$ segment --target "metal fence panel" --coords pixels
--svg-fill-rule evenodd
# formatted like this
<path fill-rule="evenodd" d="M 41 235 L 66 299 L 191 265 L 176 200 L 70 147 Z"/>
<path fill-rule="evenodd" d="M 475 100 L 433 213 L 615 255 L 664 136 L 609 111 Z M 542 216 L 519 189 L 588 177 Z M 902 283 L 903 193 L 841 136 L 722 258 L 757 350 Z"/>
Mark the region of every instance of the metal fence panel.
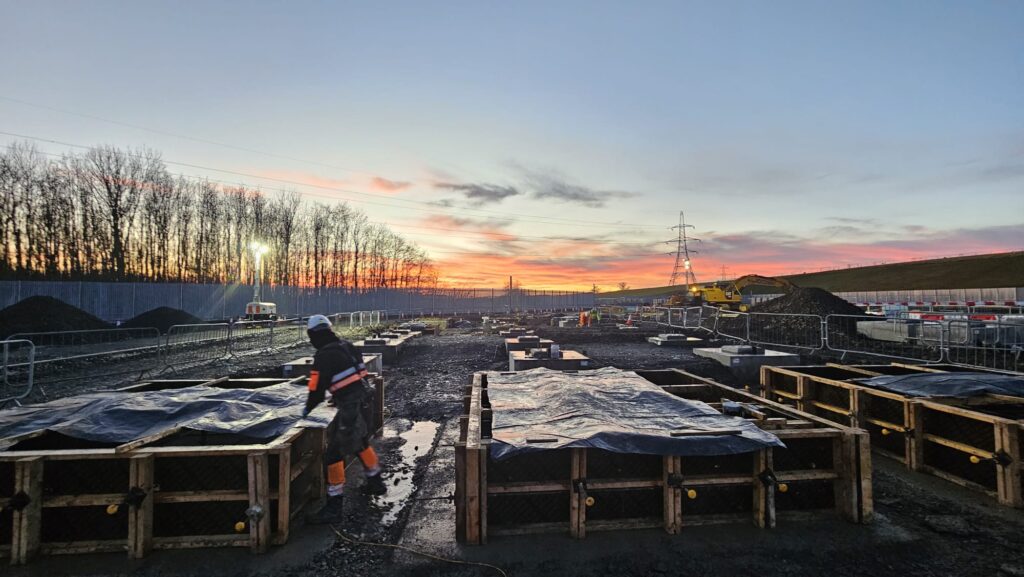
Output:
<path fill-rule="evenodd" d="M 113 355 L 129 356 L 133 354 L 145 352 L 155 352 L 160 346 L 160 331 L 155 328 L 118 328 L 112 329 L 27 333 L 12 334 L 11 339 L 23 339 L 31 341 L 36 347 L 36 363 L 43 364 Z"/>
<path fill-rule="evenodd" d="M 32 342 L 24 339 L 10 339 L 0 341 L 0 407 L 26 397 L 31 393 L 34 383 L 35 348 Z"/>
<path fill-rule="evenodd" d="M 170 327 L 165 338 L 164 351 L 164 362 L 169 367 L 197 364 L 219 360 L 226 358 L 230 353 L 231 325 L 226 323 L 178 325 Z"/>
<path fill-rule="evenodd" d="M 823 319 L 820 315 L 804 314 L 747 313 L 749 341 L 753 343 L 775 345 L 815 350 L 823 348 L 823 338 L 822 331 Z"/>
<path fill-rule="evenodd" d="M 948 338 L 947 360 L 951 363 L 1020 372 L 1024 372 L 1024 319 L 1002 319 L 998 320 L 982 322 L 967 320 L 959 320 L 949 321 L 947 326 Z"/>
<path fill-rule="evenodd" d="M 938 362 L 942 359 L 944 343 L 941 324 L 907 319 L 874 317 L 835 314 L 826 316 L 826 345 L 829 350 L 909 360 Z"/>

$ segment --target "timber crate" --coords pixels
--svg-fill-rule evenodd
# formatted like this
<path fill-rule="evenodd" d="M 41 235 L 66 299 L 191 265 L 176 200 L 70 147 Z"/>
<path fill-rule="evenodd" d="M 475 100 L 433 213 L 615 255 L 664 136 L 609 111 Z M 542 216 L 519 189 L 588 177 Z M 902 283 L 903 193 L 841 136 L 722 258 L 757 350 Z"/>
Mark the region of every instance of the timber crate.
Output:
<path fill-rule="evenodd" d="M 121 445 L 83 441 L 53 432 L 40 432 L 2 440 L 9 447 L 0 453 L 0 554 L 10 558 L 12 564 L 24 564 L 38 554 L 125 552 L 134 559 L 146 556 L 151 550 L 233 546 L 250 548 L 255 553 L 263 552 L 271 545 L 286 543 L 292 523 L 319 501 L 324 493 L 323 453 L 325 444 L 325 429 L 294 427 L 267 443 L 236 435 L 209 433 L 173 428 Z"/>
<path fill-rule="evenodd" d="M 588 531 L 659 527 L 673 535 L 686 526 L 748 521 L 761 528 L 773 528 L 777 521 L 824 515 L 864 524 L 872 519 L 870 446 L 866 432 L 835 424 L 714 381 L 679 370 L 639 371 L 635 372 L 675 396 L 702 401 L 720 409 L 724 400 L 741 404 L 744 417 L 781 438 L 787 448 L 769 448 L 745 454 L 710 457 L 688 457 L 616 453 L 595 449 L 568 448 L 536 451 L 495 461 L 489 451 L 493 418 L 487 392 L 487 373 L 475 373 L 472 386 L 466 386 L 456 452 L 456 532 L 459 543 L 483 544 L 492 536 L 561 531 L 581 540 Z"/>
<path fill-rule="evenodd" d="M 1024 458 L 1024 449 L 1020 441 L 1024 424 L 1024 398 L 1001 395 L 985 395 L 968 399 L 938 398 L 929 399 L 917 398 L 860 385 L 849 379 L 886 375 L 899 375 L 926 372 L 945 372 L 946 365 L 847 365 L 832 364 L 825 366 L 783 367 L 764 367 L 761 374 L 762 394 L 771 399 L 796 406 L 827 420 L 868 430 L 874 450 L 905 464 L 910 469 L 928 473 L 961 485 L 988 493 L 1004 505 L 1023 507 L 1021 462 Z"/>

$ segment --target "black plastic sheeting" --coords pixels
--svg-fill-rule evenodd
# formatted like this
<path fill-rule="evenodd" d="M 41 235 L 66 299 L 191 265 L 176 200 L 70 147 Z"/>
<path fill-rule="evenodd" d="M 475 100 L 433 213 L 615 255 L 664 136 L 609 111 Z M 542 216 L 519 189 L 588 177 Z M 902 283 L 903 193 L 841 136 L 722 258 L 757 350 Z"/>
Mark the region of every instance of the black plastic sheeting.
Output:
<path fill-rule="evenodd" d="M 498 460 L 528 452 L 565 448 L 592 448 L 621 453 L 690 456 L 714 456 L 747 453 L 770 447 L 785 447 L 776 436 L 739 417 L 725 416 L 705 403 L 680 398 L 668 393 L 635 373 L 612 368 L 567 373 L 539 368 L 515 373 L 488 373 L 488 394 L 492 411 L 492 431 L 491 456 Z M 707 431 L 706 435 L 672 436 L 672 431 Z"/>
<path fill-rule="evenodd" d="M 104 443 L 126 443 L 176 427 L 212 433 L 235 434 L 258 440 L 272 439 L 282 434 L 301 420 L 307 393 L 306 387 L 300 384 L 283 383 L 257 389 L 232 389 L 201 386 L 146 392 L 100 392 L 65 398 L 46 403 L 0 411 L 0 439 L 42 431 L 51 431 L 82 440 Z M 303 426 L 326 428 L 335 411 L 322 405 L 304 421 Z"/>
<path fill-rule="evenodd" d="M 854 382 L 870 387 L 911 397 L 940 397 L 967 398 L 989 394 L 997 394 L 1024 397 L 1024 377 L 986 373 L 958 372 L 954 373 L 928 373 L 886 376 L 853 379 Z"/>

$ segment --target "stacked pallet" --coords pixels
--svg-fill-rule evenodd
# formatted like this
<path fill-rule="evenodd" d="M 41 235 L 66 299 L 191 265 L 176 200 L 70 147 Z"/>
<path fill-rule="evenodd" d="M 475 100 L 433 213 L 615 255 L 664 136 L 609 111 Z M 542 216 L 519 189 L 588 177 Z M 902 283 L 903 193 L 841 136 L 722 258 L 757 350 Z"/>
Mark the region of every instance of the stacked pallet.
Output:
<path fill-rule="evenodd" d="M 778 520 L 825 514 L 864 524 L 872 518 L 870 446 L 866 434 L 679 370 L 635 372 L 672 395 L 742 415 L 743 420 L 777 436 L 785 445 L 732 454 L 691 456 L 615 452 L 588 447 L 544 448 L 547 439 L 534 439 L 535 450 L 497 459 L 493 425 L 501 416 L 494 414 L 488 389 L 497 373 L 477 373 L 464 395 L 459 441 L 456 446 L 456 500 L 457 540 L 469 544 L 485 544 L 490 536 L 561 531 L 580 539 L 593 530 L 659 527 L 674 535 L 684 527 L 712 523 L 746 521 L 765 528 L 774 527 Z M 678 431 L 679 436 L 698 436 L 709 434 L 701 431 Z"/>
<path fill-rule="evenodd" d="M 1024 481 L 1021 464 L 1024 459 L 1024 446 L 1021 442 L 1024 426 L 1024 397 L 990 394 L 963 399 L 940 397 L 929 398 L 913 397 L 860 384 L 852 380 L 887 375 L 907 375 L 948 372 L 953 373 L 980 372 L 954 365 L 894 365 L 841 365 L 786 367 L 763 367 L 761 375 L 762 394 L 767 398 L 787 404 L 830 421 L 867 430 L 876 451 L 902 462 L 910 469 L 930 474 L 963 486 L 984 492 L 998 499 L 1001 504 L 1016 507 L 1024 507 Z"/>

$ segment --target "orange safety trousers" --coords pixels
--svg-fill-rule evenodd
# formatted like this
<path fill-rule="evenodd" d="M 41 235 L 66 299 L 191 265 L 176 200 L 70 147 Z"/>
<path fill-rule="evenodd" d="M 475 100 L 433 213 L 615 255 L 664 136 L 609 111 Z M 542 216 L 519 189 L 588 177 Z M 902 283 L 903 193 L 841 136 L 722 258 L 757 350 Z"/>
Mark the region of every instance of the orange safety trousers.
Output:
<path fill-rule="evenodd" d="M 368 447 L 362 451 L 358 455 L 362 463 L 365 472 L 371 475 L 379 472 L 379 459 L 373 447 Z M 345 465 L 344 461 L 339 461 L 334 463 L 329 464 L 327 470 L 328 483 L 331 485 L 342 485 L 346 482 Z"/>

